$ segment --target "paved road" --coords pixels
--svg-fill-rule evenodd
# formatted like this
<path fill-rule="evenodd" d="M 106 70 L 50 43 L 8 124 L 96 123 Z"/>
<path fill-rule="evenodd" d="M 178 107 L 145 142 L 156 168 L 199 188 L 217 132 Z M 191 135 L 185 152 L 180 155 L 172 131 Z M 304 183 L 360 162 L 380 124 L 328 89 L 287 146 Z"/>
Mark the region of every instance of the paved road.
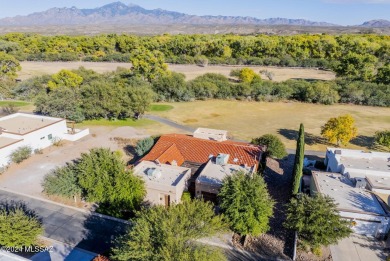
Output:
<path fill-rule="evenodd" d="M 127 225 L 118 221 L 108 219 L 69 208 L 39 200 L 0 190 L 0 203 L 11 202 L 21 202 L 29 209 L 34 211 L 41 220 L 44 227 L 44 236 L 51 239 L 55 240 L 89 251 L 96 253 L 101 253 L 110 248 L 113 236 L 126 232 Z"/>
<path fill-rule="evenodd" d="M 168 119 L 159 116 L 147 114 L 148 115 L 144 115 L 144 118 L 150 119 L 169 126 L 175 128 L 189 132 L 193 132 L 197 129 L 187 126 L 183 125 Z M 306 150 L 305 153 L 306 156 L 315 156 L 323 158 L 325 157 L 325 152 L 323 151 L 318 151 Z M 293 149 L 287 149 L 288 154 L 295 154 L 296 151 Z M 235 141 L 244 142 L 241 140 L 237 140 Z"/>
<path fill-rule="evenodd" d="M 165 118 L 153 115 L 152 115 L 146 114 L 148 115 L 144 115 L 143 117 L 169 126 L 175 128 L 186 131 L 187 132 L 193 132 L 197 129 L 191 127 L 179 124 L 171 120 L 169 120 Z"/>

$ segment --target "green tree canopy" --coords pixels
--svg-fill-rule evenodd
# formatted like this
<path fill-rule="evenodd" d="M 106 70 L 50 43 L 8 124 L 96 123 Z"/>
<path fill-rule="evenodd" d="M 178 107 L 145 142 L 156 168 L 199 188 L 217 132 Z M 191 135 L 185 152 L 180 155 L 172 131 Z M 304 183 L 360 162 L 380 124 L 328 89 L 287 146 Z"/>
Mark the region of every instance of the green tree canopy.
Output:
<path fill-rule="evenodd" d="M 298 232 L 299 239 L 304 243 L 302 244 L 309 246 L 314 249 L 332 244 L 336 244 L 338 240 L 349 236 L 352 231 L 349 227 L 349 222 L 341 218 L 337 210 L 337 206 L 332 198 L 317 193 L 313 198 L 305 194 L 301 194 L 296 198 L 292 198 L 290 203 L 288 204 L 287 213 L 287 218 L 284 224 L 286 228 L 294 230 Z"/>
<path fill-rule="evenodd" d="M 336 143 L 338 147 L 340 143 L 346 146 L 350 140 L 357 136 L 357 129 L 355 126 L 355 121 L 352 116 L 347 114 L 348 115 L 343 115 L 336 118 L 329 119 L 327 123 L 321 127 L 321 135 L 326 138 L 329 142 Z"/>
<path fill-rule="evenodd" d="M 212 205 L 199 200 L 193 200 L 191 201 L 186 201 L 181 204 L 171 206 L 168 208 L 161 206 L 155 206 L 151 208 L 140 211 L 132 221 L 133 224 L 127 234 L 118 239 L 116 245 L 112 250 L 112 259 L 117 260 L 157 261 L 164 260 L 199 261 L 208 260 L 212 261 L 227 260 L 221 251 L 195 242 L 198 239 L 215 235 L 216 233 L 224 231 L 225 227 L 221 216 L 215 216 Z"/>
<path fill-rule="evenodd" d="M 36 245 L 38 240 L 38 236 L 44 232 L 43 226 L 35 216 L 27 211 L 25 209 L 23 206 L 14 205 L 2 205 L 0 208 L 0 246 L 15 247 L 19 248 L 25 246 L 29 246 Z"/>
<path fill-rule="evenodd" d="M 226 216 L 230 223 L 232 229 L 236 232 L 242 235 L 248 235 L 257 236 L 268 231 L 269 229 L 269 219 L 273 214 L 273 209 L 274 203 L 269 194 L 263 178 L 259 174 L 239 172 L 227 177 L 223 180 L 221 189 L 218 195 L 220 202 L 220 206 L 222 211 Z"/>
<path fill-rule="evenodd" d="M 378 68 L 378 71 L 376 76 L 376 80 L 378 83 L 382 83 L 385 84 L 390 85 L 390 63 L 388 63 L 388 64 L 382 67 Z"/>
<path fill-rule="evenodd" d="M 125 171 L 125 166 L 119 156 L 108 149 L 102 148 L 91 149 L 89 153 L 83 153 L 76 164 L 76 168 L 79 181 L 78 182 L 83 191 L 88 201 L 101 203 L 100 211 L 117 216 L 121 216 L 121 212 L 131 212 L 137 209 L 142 201 L 146 192 L 143 180 L 129 171 Z"/>
<path fill-rule="evenodd" d="M 280 139 L 280 138 L 275 135 L 271 134 L 266 134 L 262 136 L 257 138 L 252 139 L 251 143 L 257 145 L 263 145 L 267 146 L 266 150 L 267 156 L 280 159 L 288 155 L 287 154 L 285 146 Z"/>
<path fill-rule="evenodd" d="M 13 79 L 17 76 L 16 72 L 21 70 L 20 64 L 18 60 L 13 57 L 13 56 L 0 51 L 0 80 L 7 78 Z"/>

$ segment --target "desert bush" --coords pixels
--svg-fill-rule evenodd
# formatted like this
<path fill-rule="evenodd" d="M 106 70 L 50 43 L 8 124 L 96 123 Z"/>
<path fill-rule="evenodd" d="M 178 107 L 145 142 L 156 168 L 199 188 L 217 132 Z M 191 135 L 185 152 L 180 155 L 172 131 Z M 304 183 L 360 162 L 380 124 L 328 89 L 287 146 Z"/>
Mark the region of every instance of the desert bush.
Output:
<path fill-rule="evenodd" d="M 31 156 L 32 152 L 32 148 L 29 146 L 24 146 L 17 149 L 11 153 L 11 161 L 18 164 L 27 159 Z"/>

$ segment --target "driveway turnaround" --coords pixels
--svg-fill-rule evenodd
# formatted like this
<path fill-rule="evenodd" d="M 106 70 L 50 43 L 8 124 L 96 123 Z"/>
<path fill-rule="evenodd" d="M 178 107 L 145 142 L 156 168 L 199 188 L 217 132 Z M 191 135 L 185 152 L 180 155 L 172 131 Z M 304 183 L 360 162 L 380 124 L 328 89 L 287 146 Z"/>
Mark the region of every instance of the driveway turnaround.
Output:
<path fill-rule="evenodd" d="M 366 236 L 353 234 L 351 237 L 339 241 L 338 245 L 334 245 L 330 246 L 332 257 L 334 261 L 377 261 L 386 260 L 386 254 L 384 250 L 384 244 L 380 241 L 376 240 L 375 238 Z"/>
<path fill-rule="evenodd" d="M 104 216 L 95 215 L 63 206 L 39 200 L 0 190 L 0 204 L 7 202 L 17 202 L 25 205 L 26 208 L 35 212 L 42 222 L 45 230 L 43 236 L 81 249 L 96 253 L 101 253 L 108 250 L 112 245 L 112 240 L 117 236 L 125 233 L 128 225 L 115 219 L 110 219 Z"/>

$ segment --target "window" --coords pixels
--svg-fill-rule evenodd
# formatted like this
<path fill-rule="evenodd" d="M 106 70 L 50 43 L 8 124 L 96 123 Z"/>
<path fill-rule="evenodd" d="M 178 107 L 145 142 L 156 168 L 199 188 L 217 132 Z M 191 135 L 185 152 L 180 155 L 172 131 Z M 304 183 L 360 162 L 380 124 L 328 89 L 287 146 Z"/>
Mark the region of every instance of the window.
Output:
<path fill-rule="evenodd" d="M 42 140 L 46 138 L 44 137 L 39 138 Z"/>
<path fill-rule="evenodd" d="M 52 138 L 52 134 L 49 134 L 48 137 L 49 140 L 52 140 L 53 136 Z"/>

